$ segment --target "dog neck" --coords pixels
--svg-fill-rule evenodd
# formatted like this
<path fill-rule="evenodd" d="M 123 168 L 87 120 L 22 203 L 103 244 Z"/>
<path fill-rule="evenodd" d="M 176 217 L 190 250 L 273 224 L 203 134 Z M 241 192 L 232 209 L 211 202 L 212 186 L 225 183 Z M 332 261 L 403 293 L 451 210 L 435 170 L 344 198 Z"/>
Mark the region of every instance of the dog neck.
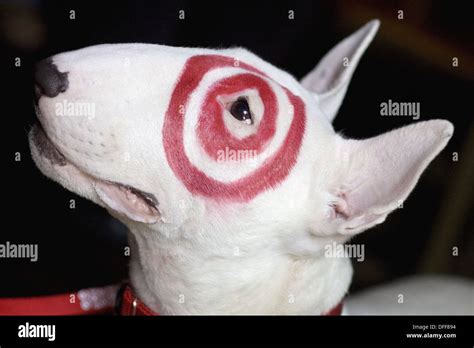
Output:
<path fill-rule="evenodd" d="M 141 227 L 131 228 L 129 239 L 131 248 L 130 281 L 138 297 L 156 313 L 173 315 L 186 314 L 319 314 L 326 313 L 341 301 L 349 286 L 352 275 L 352 267 L 349 260 L 344 258 L 325 258 L 322 252 L 319 256 L 309 258 L 297 258 L 277 251 L 277 247 L 260 235 L 250 242 L 246 239 L 244 247 L 238 238 L 207 238 L 204 231 L 199 239 L 186 237 L 186 233 L 167 234 Z"/>

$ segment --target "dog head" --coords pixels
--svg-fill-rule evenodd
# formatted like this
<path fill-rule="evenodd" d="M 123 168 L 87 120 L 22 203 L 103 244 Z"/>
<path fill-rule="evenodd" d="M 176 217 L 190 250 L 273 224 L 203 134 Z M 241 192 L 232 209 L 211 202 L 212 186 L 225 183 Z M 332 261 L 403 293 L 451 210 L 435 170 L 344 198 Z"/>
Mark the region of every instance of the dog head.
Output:
<path fill-rule="evenodd" d="M 375 34 L 379 22 L 373 21 L 342 41 L 323 58 L 316 68 L 300 81 L 242 48 L 215 50 L 140 44 L 101 45 L 56 55 L 38 64 L 36 78 L 38 125 L 29 133 L 32 156 L 43 173 L 68 189 L 103 206 L 130 227 L 159 231 L 181 231 L 184 225 L 191 233 L 203 232 L 218 238 L 225 233 L 245 234 L 251 243 L 250 233 L 265 233 L 266 240 L 294 254 L 309 254 L 317 251 L 328 238 L 342 241 L 379 223 L 407 197 L 425 168 L 447 143 L 454 130 L 450 122 L 439 120 L 418 123 L 366 140 L 346 139 L 335 133 L 331 125 L 345 94 L 356 65 Z"/>

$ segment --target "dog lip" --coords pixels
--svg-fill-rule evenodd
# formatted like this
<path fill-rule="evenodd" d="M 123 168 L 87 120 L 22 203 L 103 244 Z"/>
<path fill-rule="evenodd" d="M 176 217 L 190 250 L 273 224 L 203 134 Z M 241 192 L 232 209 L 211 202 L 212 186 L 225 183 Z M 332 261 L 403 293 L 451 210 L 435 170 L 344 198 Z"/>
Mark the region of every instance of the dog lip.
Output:
<path fill-rule="evenodd" d="M 38 150 L 39 154 L 46 158 L 50 160 L 53 165 L 65 166 L 67 163 L 65 156 L 56 148 L 46 134 L 41 124 L 39 122 L 32 128 L 32 138 L 33 142 Z"/>
<path fill-rule="evenodd" d="M 38 122 L 33 126 L 32 133 L 32 140 L 40 155 L 50 160 L 53 165 L 66 166 L 64 165 L 70 164 L 92 181 L 100 181 L 115 185 L 131 192 L 141 199 L 149 206 L 154 209 L 158 210 L 158 201 L 154 195 L 150 193 L 141 190 L 129 185 L 111 181 L 109 180 L 99 178 L 87 173 L 82 170 L 72 162 L 69 162 L 63 154 L 57 149 L 49 138 L 40 122 Z"/>
<path fill-rule="evenodd" d="M 34 87 L 34 101 L 36 106 L 37 106 L 42 95 L 42 92 L 41 87 L 35 84 Z"/>
<path fill-rule="evenodd" d="M 116 185 L 130 191 L 131 192 L 143 200 L 146 204 L 152 208 L 157 209 L 158 209 L 158 201 L 154 195 L 150 193 L 140 190 L 132 186 L 115 182 L 103 180 L 107 183 L 114 185 Z"/>

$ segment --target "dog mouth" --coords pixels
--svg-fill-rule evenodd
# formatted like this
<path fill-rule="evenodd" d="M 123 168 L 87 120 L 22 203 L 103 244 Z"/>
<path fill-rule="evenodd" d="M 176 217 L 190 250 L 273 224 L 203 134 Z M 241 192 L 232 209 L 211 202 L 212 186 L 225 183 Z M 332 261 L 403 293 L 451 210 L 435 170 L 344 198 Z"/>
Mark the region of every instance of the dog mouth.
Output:
<path fill-rule="evenodd" d="M 129 185 L 102 179 L 93 176 L 83 171 L 67 159 L 53 143 L 48 136 L 41 123 L 42 122 L 37 122 L 33 127 L 31 131 L 32 135 L 31 139 L 39 154 L 41 156 L 48 160 L 54 166 L 58 166 L 63 167 L 67 165 L 71 165 L 79 171 L 81 175 L 88 179 L 95 188 L 99 187 L 106 188 L 107 191 L 135 200 L 141 202 L 151 210 L 158 210 L 158 202 L 156 198 L 153 194 L 143 191 Z"/>
<path fill-rule="evenodd" d="M 65 156 L 57 149 L 48 137 L 42 125 L 38 122 L 32 129 L 32 139 L 34 143 L 38 150 L 39 154 L 51 161 L 53 165 L 65 166 L 67 163 Z"/>

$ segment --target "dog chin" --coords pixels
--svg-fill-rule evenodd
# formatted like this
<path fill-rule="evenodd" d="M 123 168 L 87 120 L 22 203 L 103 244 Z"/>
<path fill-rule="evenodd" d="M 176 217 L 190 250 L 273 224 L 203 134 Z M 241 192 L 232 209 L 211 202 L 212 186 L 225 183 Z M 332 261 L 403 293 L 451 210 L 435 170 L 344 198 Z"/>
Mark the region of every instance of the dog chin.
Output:
<path fill-rule="evenodd" d="M 28 137 L 31 153 L 33 160 L 36 165 L 44 175 L 63 186 L 68 190 L 73 192 L 102 206 L 105 206 L 98 198 L 93 186 L 95 179 L 80 170 L 70 162 L 66 158 L 52 143 L 47 136 L 40 124 L 36 124 L 31 130 Z"/>

